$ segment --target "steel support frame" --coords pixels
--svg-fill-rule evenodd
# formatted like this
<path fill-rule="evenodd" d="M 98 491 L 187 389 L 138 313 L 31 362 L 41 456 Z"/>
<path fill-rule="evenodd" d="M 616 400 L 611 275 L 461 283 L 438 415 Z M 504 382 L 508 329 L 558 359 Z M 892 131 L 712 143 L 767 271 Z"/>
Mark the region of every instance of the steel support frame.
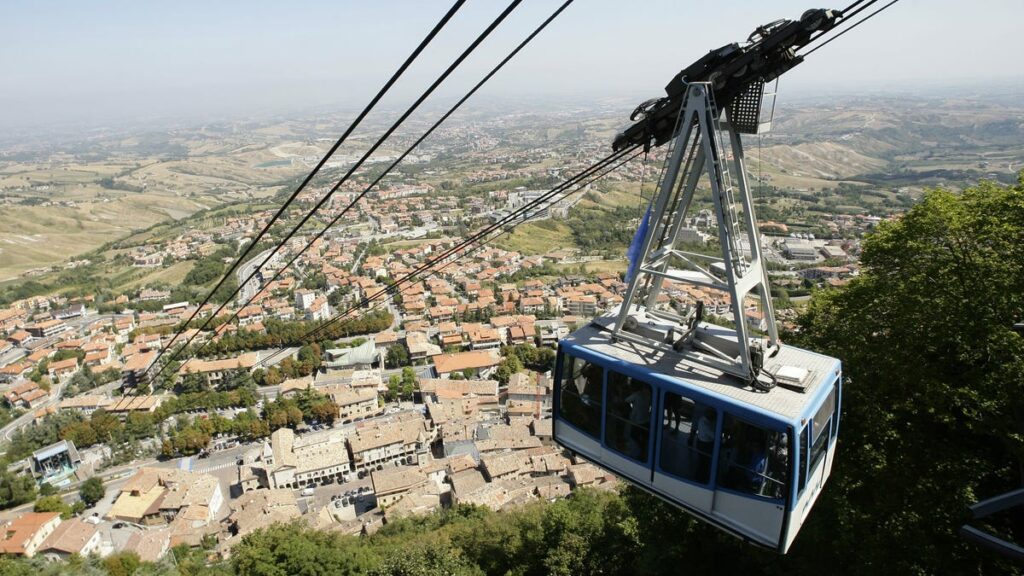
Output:
<path fill-rule="evenodd" d="M 612 331 L 613 338 L 650 345 L 663 350 L 672 350 L 667 344 L 624 329 L 627 318 L 644 308 L 647 315 L 681 323 L 684 319 L 678 315 L 654 309 L 665 279 L 722 291 L 729 295 L 740 355 L 727 354 L 705 342 L 695 341 L 694 346 L 683 350 L 682 354 L 695 362 L 729 373 L 748 381 L 757 377 L 751 359 L 751 336 L 745 317 L 743 302 L 747 295 L 756 290 L 767 327 L 768 342 L 764 352 L 769 356 L 779 345 L 767 273 L 764 263 L 752 200 L 747 182 L 741 137 L 726 121 L 720 121 L 709 84 L 694 83 L 689 86 L 682 107 L 679 128 L 651 214 L 651 222 L 643 241 L 636 273 L 632 277 Z M 707 173 L 717 220 L 721 259 L 679 251 L 675 247 L 701 176 Z M 728 133 L 734 173 L 732 177 L 719 135 L 722 130 Z M 738 233 L 740 225 L 748 235 L 751 255 L 749 262 L 743 255 Z M 669 266 L 675 259 L 699 275 L 674 275 Z M 701 260 L 722 263 L 726 274 L 714 273 L 712 265 L 701 265 Z M 743 212 L 742 222 L 737 222 L 734 180 Z M 643 305 L 638 301 L 644 283 L 650 283 Z M 675 206 L 669 206 L 674 196 L 679 199 Z"/>

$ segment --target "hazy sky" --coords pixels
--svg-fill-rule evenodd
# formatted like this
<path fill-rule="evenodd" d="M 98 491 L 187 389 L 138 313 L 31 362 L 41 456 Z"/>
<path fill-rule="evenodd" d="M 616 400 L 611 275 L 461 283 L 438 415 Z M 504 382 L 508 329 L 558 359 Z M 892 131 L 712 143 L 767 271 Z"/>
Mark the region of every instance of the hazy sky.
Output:
<path fill-rule="evenodd" d="M 0 9 L 0 126 L 23 127 L 54 122 L 99 123 L 119 119 L 224 117 L 326 106 L 341 108 L 360 106 L 373 94 L 450 5 L 450 0 L 219 1 L 91 1 L 3 0 Z M 577 0 L 479 95 L 480 100 L 499 95 L 523 96 L 658 95 L 672 75 L 713 47 L 745 39 L 754 27 L 778 18 L 797 18 L 815 0 Z M 900 89 L 926 82 L 1024 78 L 1018 35 L 1024 4 L 1021 0 L 904 0 L 825 48 L 783 78 L 782 96 L 836 89 Z M 469 0 L 385 104 L 396 106 L 419 91 L 506 5 L 505 0 Z M 440 93 L 452 97 L 476 80 L 561 2 L 553 0 L 526 0 Z"/>

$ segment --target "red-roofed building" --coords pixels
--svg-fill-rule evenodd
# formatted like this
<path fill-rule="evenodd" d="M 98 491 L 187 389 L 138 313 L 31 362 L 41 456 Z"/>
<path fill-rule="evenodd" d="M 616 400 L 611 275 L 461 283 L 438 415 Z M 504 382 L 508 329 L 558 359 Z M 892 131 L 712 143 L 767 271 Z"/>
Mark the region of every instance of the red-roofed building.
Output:
<path fill-rule="evenodd" d="M 6 554 L 32 557 L 45 540 L 50 536 L 61 523 L 60 514 L 56 512 L 29 512 L 15 519 L 0 527 L 0 554 Z"/>
<path fill-rule="evenodd" d="M 439 355 L 433 357 L 434 369 L 438 376 L 442 378 L 448 378 L 453 373 L 461 373 L 468 372 L 472 375 L 486 378 L 501 361 L 500 356 L 496 350 L 477 350 L 473 351 Z"/>
<path fill-rule="evenodd" d="M 63 360 L 52 362 L 47 366 L 47 371 L 51 378 L 58 378 L 56 379 L 64 380 L 70 377 L 76 372 L 78 371 L 78 359 L 74 357 Z"/>

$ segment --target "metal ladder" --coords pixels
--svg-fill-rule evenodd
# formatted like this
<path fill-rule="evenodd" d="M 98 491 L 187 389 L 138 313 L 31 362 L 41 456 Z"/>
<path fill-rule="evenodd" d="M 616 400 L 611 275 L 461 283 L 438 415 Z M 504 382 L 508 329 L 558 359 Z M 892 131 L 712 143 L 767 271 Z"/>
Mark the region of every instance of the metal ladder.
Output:
<path fill-rule="evenodd" d="M 741 277 L 746 274 L 747 266 L 740 242 L 741 228 L 737 211 L 734 193 L 734 183 L 729 167 L 729 162 L 723 161 L 722 157 L 727 150 L 723 144 L 722 129 L 720 118 L 720 111 L 716 104 L 713 90 L 708 90 L 707 95 L 715 122 L 714 128 L 711 132 L 715 141 L 714 149 L 719 152 L 713 160 L 715 168 L 710 176 L 719 175 L 720 203 L 723 215 L 727 222 L 718 223 L 727 227 L 729 231 L 728 238 L 728 248 L 733 269 L 737 276 Z"/>

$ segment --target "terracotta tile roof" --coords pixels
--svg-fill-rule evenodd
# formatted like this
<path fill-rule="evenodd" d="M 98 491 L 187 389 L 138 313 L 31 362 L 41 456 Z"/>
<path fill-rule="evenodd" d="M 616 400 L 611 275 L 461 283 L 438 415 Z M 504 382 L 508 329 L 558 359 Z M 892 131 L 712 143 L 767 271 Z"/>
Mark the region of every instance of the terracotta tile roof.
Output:
<path fill-rule="evenodd" d="M 123 370 L 127 372 L 138 372 L 148 369 L 152 364 L 156 357 L 157 353 L 156 351 L 151 351 L 147 352 L 139 353 L 128 358 L 124 365 Z"/>
<path fill-rule="evenodd" d="M 460 500 L 488 483 L 481 472 L 475 468 L 468 468 L 455 473 L 450 476 L 450 480 L 453 487 L 453 491 Z"/>
<path fill-rule="evenodd" d="M 47 369 L 51 372 L 54 372 L 72 369 L 76 369 L 78 366 L 78 362 L 77 358 L 69 358 L 67 359 L 50 363 Z"/>
<path fill-rule="evenodd" d="M 124 546 L 123 551 L 136 553 L 142 561 L 151 562 L 156 562 L 165 554 L 169 547 L 171 530 L 167 528 L 160 528 L 133 532 Z"/>
<path fill-rule="evenodd" d="M 425 421 L 419 413 L 415 419 L 386 422 L 360 429 L 348 439 L 353 455 L 363 452 L 367 450 L 400 443 L 404 445 L 414 444 L 426 436 Z"/>
<path fill-rule="evenodd" d="M 83 549 L 95 535 L 98 530 L 97 526 L 82 521 L 76 518 L 72 518 L 59 524 L 54 531 L 43 543 L 39 548 L 40 551 L 51 550 L 56 550 L 70 554 L 81 553 Z"/>
<path fill-rule="evenodd" d="M 241 368 L 246 369 L 251 368 L 256 365 L 257 357 L 257 353 L 247 353 L 234 358 L 219 360 L 207 360 L 191 359 L 181 366 L 178 373 L 183 374 L 190 372 L 200 373 L 216 372 Z"/>
<path fill-rule="evenodd" d="M 62 410 L 66 409 L 89 408 L 94 409 L 107 406 L 112 401 L 105 396 L 97 395 L 82 395 L 63 399 L 58 406 Z"/>
<path fill-rule="evenodd" d="M 59 513 L 53 512 L 31 512 L 22 515 L 1 528 L 3 532 L 0 534 L 3 538 L 0 542 L 0 553 L 11 554 L 24 554 L 26 546 L 32 538 L 43 526 L 59 517 Z"/>
<path fill-rule="evenodd" d="M 500 363 L 500 358 L 496 352 L 492 350 L 484 350 L 447 354 L 443 354 L 433 357 L 433 361 L 436 369 L 439 374 L 445 374 L 459 371 L 467 369 L 473 369 L 486 368 L 496 366 Z"/>
<path fill-rule="evenodd" d="M 389 468 L 379 471 L 372 471 L 371 476 L 374 492 L 378 496 L 411 490 L 426 483 L 428 479 L 424 472 L 417 467 Z"/>

